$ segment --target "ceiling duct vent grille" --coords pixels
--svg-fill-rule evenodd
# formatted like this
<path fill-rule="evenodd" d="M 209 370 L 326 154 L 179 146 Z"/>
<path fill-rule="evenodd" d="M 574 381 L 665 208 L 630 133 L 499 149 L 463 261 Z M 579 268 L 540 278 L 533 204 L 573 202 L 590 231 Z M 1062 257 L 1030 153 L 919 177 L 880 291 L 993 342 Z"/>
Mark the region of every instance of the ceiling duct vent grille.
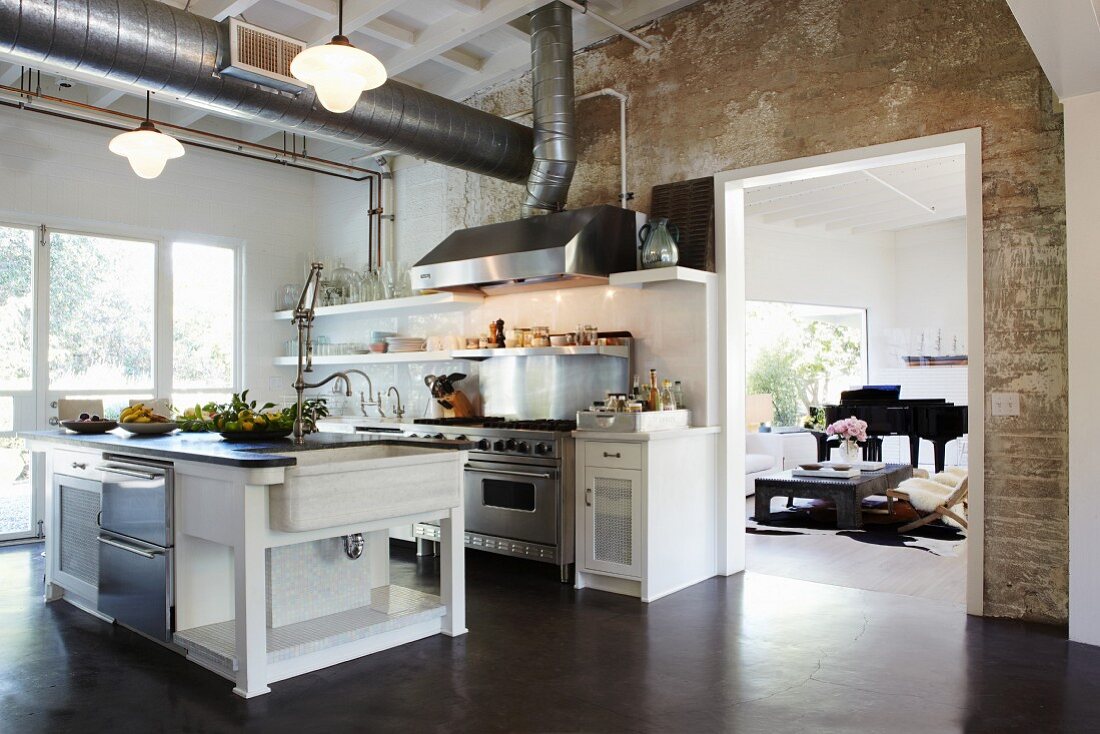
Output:
<path fill-rule="evenodd" d="M 266 30 L 231 17 L 229 23 L 230 54 L 229 65 L 221 70 L 222 74 L 265 86 L 294 93 L 301 91 L 306 86 L 290 75 L 290 64 L 297 54 L 304 50 L 306 46 L 304 42 Z"/>

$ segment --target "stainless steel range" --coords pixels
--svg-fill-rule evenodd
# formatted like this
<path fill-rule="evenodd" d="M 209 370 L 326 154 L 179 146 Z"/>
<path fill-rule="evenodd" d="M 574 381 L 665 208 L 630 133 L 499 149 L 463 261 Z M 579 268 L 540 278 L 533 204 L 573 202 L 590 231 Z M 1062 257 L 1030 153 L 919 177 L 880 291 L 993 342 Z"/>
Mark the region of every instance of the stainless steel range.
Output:
<path fill-rule="evenodd" d="M 411 435 L 453 438 L 461 437 L 477 441 L 477 448 L 470 451 L 465 470 L 464 490 L 466 531 L 465 542 L 467 547 L 559 565 L 562 583 L 570 581 L 570 566 L 574 561 L 574 442 L 570 434 L 577 427 L 573 420 L 507 420 L 495 418 L 416 420 L 422 431 L 414 430 Z M 439 540 L 439 526 L 422 522 L 413 529 L 418 542 Z"/>

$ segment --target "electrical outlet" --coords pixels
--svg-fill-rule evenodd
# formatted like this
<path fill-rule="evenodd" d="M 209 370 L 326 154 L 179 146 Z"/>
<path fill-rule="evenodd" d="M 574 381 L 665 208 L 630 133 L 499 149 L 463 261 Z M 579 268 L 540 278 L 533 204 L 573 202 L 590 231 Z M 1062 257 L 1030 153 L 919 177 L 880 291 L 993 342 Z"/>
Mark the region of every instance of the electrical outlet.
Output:
<path fill-rule="evenodd" d="M 994 416 L 1018 416 L 1020 413 L 1020 397 L 1019 393 L 991 393 L 991 414 Z"/>

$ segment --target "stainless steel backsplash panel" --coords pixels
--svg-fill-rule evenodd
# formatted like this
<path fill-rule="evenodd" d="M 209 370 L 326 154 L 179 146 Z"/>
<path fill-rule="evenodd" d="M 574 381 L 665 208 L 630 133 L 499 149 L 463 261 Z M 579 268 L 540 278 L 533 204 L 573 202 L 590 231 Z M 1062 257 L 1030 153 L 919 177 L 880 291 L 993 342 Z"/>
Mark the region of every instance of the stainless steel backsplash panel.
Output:
<path fill-rule="evenodd" d="M 629 389 L 631 360 L 601 355 L 574 355 L 568 356 L 494 357 L 479 363 L 479 380 L 484 415 L 520 419 L 575 419 L 577 411 L 588 407 L 594 399 L 602 400 L 606 392 L 625 392 Z"/>

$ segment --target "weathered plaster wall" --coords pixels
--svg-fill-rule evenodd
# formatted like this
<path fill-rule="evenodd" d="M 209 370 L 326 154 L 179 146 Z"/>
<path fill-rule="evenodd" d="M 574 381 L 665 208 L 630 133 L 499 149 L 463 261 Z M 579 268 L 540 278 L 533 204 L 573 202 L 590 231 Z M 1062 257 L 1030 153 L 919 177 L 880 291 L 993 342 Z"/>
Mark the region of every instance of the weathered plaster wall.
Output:
<path fill-rule="evenodd" d="M 983 128 L 985 266 L 986 390 L 1021 392 L 1021 416 L 989 418 L 986 431 L 985 608 L 992 615 L 1058 622 L 1067 617 L 1067 451 L 1065 210 L 1062 119 L 1043 74 L 1003 0 L 713 0 L 690 6 L 645 28 L 642 34 L 656 46 L 651 52 L 623 40 L 577 54 L 577 93 L 609 86 L 630 95 L 629 134 L 630 188 L 638 194 L 633 206 L 645 211 L 652 185 L 747 166 L 973 127 Z M 613 99 L 599 98 L 578 104 L 580 162 L 569 206 L 616 201 L 618 182 L 617 108 Z M 519 210 L 521 187 L 449 170 L 446 203 L 447 229 L 514 218 Z M 472 104 L 506 115 L 529 107 L 529 78 L 524 77 L 473 99 Z"/>

